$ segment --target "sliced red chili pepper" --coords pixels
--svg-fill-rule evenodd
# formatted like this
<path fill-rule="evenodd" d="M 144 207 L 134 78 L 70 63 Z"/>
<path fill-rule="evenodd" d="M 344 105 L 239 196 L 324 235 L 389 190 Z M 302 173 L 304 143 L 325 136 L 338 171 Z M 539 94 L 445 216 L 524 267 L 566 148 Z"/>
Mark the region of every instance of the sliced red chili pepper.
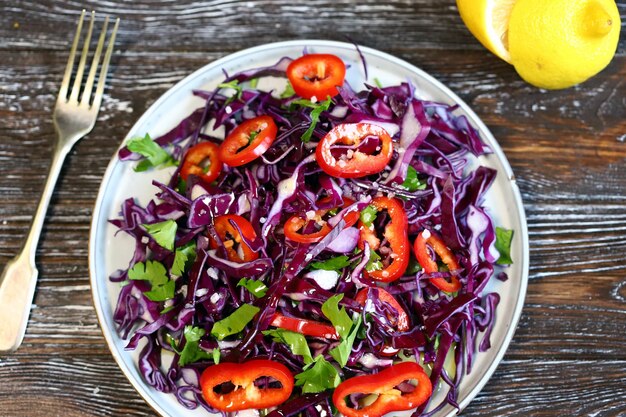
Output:
<path fill-rule="evenodd" d="M 249 241 L 255 240 L 257 236 L 253 227 L 249 221 L 243 217 L 238 215 L 223 215 L 215 218 L 214 223 L 214 227 L 226 250 L 229 260 L 240 263 L 252 261 L 258 258 L 258 253 L 254 252 L 243 239 L 237 228 L 232 225 L 231 221 L 235 223 L 245 238 Z M 210 239 L 210 246 L 214 249 L 218 249 L 218 244 L 214 239 Z"/>
<path fill-rule="evenodd" d="M 380 172 L 388 165 L 393 153 L 393 146 L 391 138 L 385 129 L 376 125 L 365 123 L 344 123 L 336 126 L 327 133 L 317 146 L 316 151 L 316 159 L 320 167 L 328 174 L 335 177 L 348 178 L 362 177 Z M 368 154 L 358 148 L 365 139 L 377 136 L 381 144 L 375 148 L 378 153 Z M 336 144 L 347 145 L 351 147 L 337 159 L 331 147 Z"/>
<path fill-rule="evenodd" d="M 410 244 L 408 238 L 407 231 L 408 223 L 406 214 L 402 205 L 397 199 L 385 197 L 375 197 L 370 204 L 375 207 L 377 211 L 387 210 L 390 220 L 385 227 L 383 235 L 388 242 L 392 252 L 388 258 L 389 264 L 381 270 L 365 271 L 367 276 L 375 280 L 383 282 L 391 282 L 402 276 L 406 270 L 409 262 L 409 251 Z M 380 241 L 374 230 L 374 225 L 368 226 L 359 221 L 360 235 L 358 245 L 359 249 L 364 249 L 364 242 L 367 241 L 371 250 L 375 250 L 379 249 Z"/>
<path fill-rule="evenodd" d="M 219 147 L 215 144 L 211 142 L 201 142 L 189 149 L 186 154 L 181 169 L 180 174 L 183 180 L 187 180 L 188 176 L 192 174 L 197 176 L 209 184 L 218 177 L 222 169 L 223 165 L 219 158 Z"/>
<path fill-rule="evenodd" d="M 294 384 L 293 376 L 287 367 L 280 363 L 269 360 L 252 360 L 241 364 L 235 363 L 221 363 L 207 368 L 201 375 L 200 382 L 204 399 L 214 408 L 223 411 L 230 412 L 248 409 L 263 409 L 275 406 L 283 403 L 290 397 Z M 259 379 L 263 380 L 269 378 L 280 382 L 280 387 L 257 385 Z M 228 386 L 233 389 L 229 392 L 225 392 Z M 223 392 L 218 392 L 221 388 L 224 388 Z"/>
<path fill-rule="evenodd" d="M 273 119 L 270 116 L 264 115 L 246 121 L 241 124 L 228 135 L 220 146 L 219 158 L 228 165 L 234 167 L 246 164 L 254 160 L 264 153 L 272 144 L 275 139 L 278 129 Z"/>
<path fill-rule="evenodd" d="M 333 97 L 338 94 L 337 86 L 342 86 L 344 81 L 346 70 L 345 64 L 339 57 L 329 54 L 307 54 L 291 62 L 288 67 L 286 72 L 289 80 L 296 94 L 304 98 L 309 99 L 316 97 L 318 101 L 324 101 L 328 96 Z"/>
<path fill-rule="evenodd" d="M 403 362 L 392 366 L 376 374 L 353 377 L 341 383 L 335 390 L 332 398 L 334 404 L 340 413 L 346 417 L 380 417 L 390 412 L 409 410 L 419 406 L 429 399 L 432 393 L 432 383 L 420 365 L 414 362 Z M 352 394 L 378 394 L 378 398 L 371 404 L 361 408 L 351 408 L 346 402 L 346 397 Z M 405 393 L 396 388 L 400 383 L 416 379 L 417 384 L 412 392 Z"/>
<path fill-rule="evenodd" d="M 311 320 L 289 317 L 283 315 L 277 312 L 273 317 L 270 325 L 301 334 L 314 337 L 319 337 L 334 340 L 340 339 L 339 338 L 334 326 L 325 324 Z"/>
<path fill-rule="evenodd" d="M 430 246 L 448 268 L 451 272 L 460 269 L 459 265 L 455 256 L 449 248 L 445 244 L 441 238 L 432 231 L 424 230 L 417 237 L 414 243 L 414 253 L 420 265 L 426 273 L 433 273 L 439 270 L 437 263 L 431 256 L 427 246 Z M 441 277 L 431 278 L 430 282 L 442 291 L 450 293 L 456 292 L 461 288 L 461 284 L 457 277 L 453 274 L 450 281 Z"/>
<path fill-rule="evenodd" d="M 331 209 L 316 210 L 314 215 L 310 218 L 305 219 L 299 216 L 295 215 L 289 218 L 284 225 L 284 232 L 286 237 L 294 242 L 303 243 L 316 243 L 323 239 L 332 229 L 323 218 Z M 357 222 L 359 215 L 358 211 L 354 211 L 346 214 L 344 218 L 345 224 L 344 228 L 351 227 Z M 307 233 L 302 230 L 310 221 L 314 221 L 321 227 L 313 233 Z M 343 204 L 342 209 L 354 203 L 354 201 L 348 198 L 343 198 Z M 319 203 L 329 202 L 330 198 L 328 197 L 320 199 Z"/>
<path fill-rule="evenodd" d="M 405 332 L 409 330 L 409 317 L 402 306 L 398 302 L 389 292 L 381 288 L 376 288 L 378 291 L 378 296 L 381 301 L 387 303 L 394 309 L 396 313 L 392 320 L 395 320 L 396 325 L 395 326 L 398 331 Z M 356 294 L 355 300 L 365 307 L 369 291 L 375 290 L 372 288 L 364 288 Z M 391 357 L 398 353 L 400 350 L 389 345 L 384 345 L 380 351 L 380 355 Z"/>

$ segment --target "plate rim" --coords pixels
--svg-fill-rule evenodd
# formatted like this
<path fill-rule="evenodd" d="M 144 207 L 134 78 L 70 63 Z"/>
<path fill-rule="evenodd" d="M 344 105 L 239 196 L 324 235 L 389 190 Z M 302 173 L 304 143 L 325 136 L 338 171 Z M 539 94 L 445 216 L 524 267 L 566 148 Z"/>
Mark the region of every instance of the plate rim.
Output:
<path fill-rule="evenodd" d="M 146 385 L 131 377 L 110 332 L 104 332 L 105 314 L 99 289 L 97 284 L 95 247 L 98 239 L 98 223 L 107 189 L 116 165 L 120 162 L 118 153 L 133 131 L 147 119 L 172 95 L 206 71 L 251 54 L 256 54 L 271 50 L 298 46 L 303 47 L 329 47 L 356 50 L 357 44 L 337 41 L 318 39 L 300 39 L 267 43 L 243 49 L 223 56 L 202 66 L 185 77 L 169 88 L 143 112 L 129 130 L 110 160 L 101 181 L 92 213 L 88 251 L 89 279 L 93 303 L 100 328 L 109 349 L 119 368 L 135 390 L 148 405 L 161 416 L 171 416 L 148 392 Z M 487 136 L 483 139 L 488 142 L 506 174 L 508 183 L 514 196 L 516 213 L 521 227 L 521 272 L 519 293 L 513 310 L 512 319 L 509 323 L 502 343 L 483 375 L 476 384 L 458 404 L 461 411 L 477 396 L 491 378 L 509 347 L 519 323 L 526 297 L 529 275 L 529 244 L 528 227 L 522 197 L 512 169 L 501 147 L 491 132 L 470 106 L 448 87 L 428 73 L 409 62 L 383 51 L 358 44 L 360 52 L 373 55 L 403 67 L 428 81 L 466 112 L 467 116 L 477 129 Z M 450 409 L 446 416 L 456 415 L 456 409 L 448 404 L 443 409 Z"/>

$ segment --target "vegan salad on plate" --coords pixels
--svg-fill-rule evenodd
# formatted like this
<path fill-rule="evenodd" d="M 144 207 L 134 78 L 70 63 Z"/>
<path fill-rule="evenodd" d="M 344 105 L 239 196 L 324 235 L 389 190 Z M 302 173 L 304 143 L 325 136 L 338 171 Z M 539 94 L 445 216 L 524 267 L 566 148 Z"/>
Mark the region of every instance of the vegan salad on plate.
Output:
<path fill-rule="evenodd" d="M 274 65 L 227 74 L 217 89 L 192 91 L 204 103 L 163 136 L 131 138 L 119 152 L 120 160 L 133 164 L 135 171 L 168 169 L 172 174 L 167 182 L 153 181 L 155 196 L 146 206 L 131 198 L 124 201 L 119 217 L 109 222 L 134 239 L 135 247 L 127 269 L 115 271 L 109 279 L 121 285 L 113 319 L 129 350 L 139 350 L 138 367 L 145 382 L 156 390 L 173 394 L 186 409 L 204 408 L 208 413 L 250 413 L 263 416 L 372 417 L 409 410 L 415 417 L 431 415 L 449 403 L 456 408 L 460 381 L 471 372 L 477 353 L 488 350 L 500 295 L 485 289 L 491 279 L 506 281 L 513 231 L 496 225 L 483 201 L 496 176 L 496 170 L 476 163 L 478 157 L 491 151 L 465 116 L 456 114 L 456 106 L 421 99 L 411 82 L 385 86 L 366 78 L 359 89 L 345 80 L 346 65 L 337 55 L 304 53 L 301 57 L 284 57 Z M 282 80 L 281 88 L 260 89 L 260 79 Z M 445 400 L 436 405 L 431 399 L 438 390 L 446 391 Z"/>

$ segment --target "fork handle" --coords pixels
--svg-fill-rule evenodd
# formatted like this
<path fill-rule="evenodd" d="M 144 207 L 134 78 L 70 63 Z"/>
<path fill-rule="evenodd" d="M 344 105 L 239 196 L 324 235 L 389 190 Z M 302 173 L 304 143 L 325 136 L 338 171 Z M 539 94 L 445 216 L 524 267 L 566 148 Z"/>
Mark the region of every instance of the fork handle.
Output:
<path fill-rule="evenodd" d="M 59 141 L 55 149 L 48 177 L 25 243 L 20 253 L 14 258 L 8 262 L 0 276 L 0 353 L 6 353 L 14 351 L 21 345 L 25 332 L 31 308 L 38 275 L 38 271 L 35 264 L 35 258 L 36 250 L 50 200 L 64 161 L 71 147 L 61 145 Z"/>

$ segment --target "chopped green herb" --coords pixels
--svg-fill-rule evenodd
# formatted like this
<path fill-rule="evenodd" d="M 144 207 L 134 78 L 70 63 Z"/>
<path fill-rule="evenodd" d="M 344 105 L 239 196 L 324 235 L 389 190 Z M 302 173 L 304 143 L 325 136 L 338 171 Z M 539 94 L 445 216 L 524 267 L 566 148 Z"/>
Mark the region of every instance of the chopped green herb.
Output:
<path fill-rule="evenodd" d="M 351 265 L 348 256 L 343 255 L 336 257 L 332 258 L 322 261 L 317 261 L 310 264 L 313 269 L 335 271 L 339 271 Z"/>
<path fill-rule="evenodd" d="M 323 303 L 322 308 L 323 313 L 331 322 L 335 328 L 339 336 L 343 339 L 347 338 L 354 323 L 344 308 L 345 307 L 339 308 L 339 303 L 344 295 L 341 293 L 332 296 Z"/>
<path fill-rule="evenodd" d="M 377 211 L 376 207 L 372 205 L 369 205 L 363 209 L 360 214 L 360 220 L 366 227 L 370 227 L 375 220 L 377 215 Z"/>
<path fill-rule="evenodd" d="M 241 332 L 260 310 L 258 307 L 247 304 L 243 304 L 229 316 L 215 323 L 211 331 L 211 335 L 212 335 L 219 340 L 222 340 L 228 336 Z"/>
<path fill-rule="evenodd" d="M 383 88 L 383 86 L 379 79 L 376 76 L 373 81 L 374 81 L 375 85 L 379 88 Z"/>
<path fill-rule="evenodd" d="M 238 80 L 233 80 L 231 81 L 226 83 L 222 83 L 218 85 L 218 88 L 226 88 L 233 89 L 235 93 L 227 100 L 227 104 L 228 103 L 232 102 L 235 98 L 240 99 L 241 99 L 243 91 L 243 87 L 240 85 Z"/>
<path fill-rule="evenodd" d="M 176 188 L 179 194 L 184 195 L 186 194 L 187 186 L 187 185 L 186 181 L 181 178 Z"/>
<path fill-rule="evenodd" d="M 250 132 L 248 140 L 248 145 L 249 145 L 253 142 L 260 132 L 258 131 L 254 131 Z"/>
<path fill-rule="evenodd" d="M 315 358 L 313 362 L 305 366 L 303 372 L 295 375 L 295 386 L 302 386 L 302 391 L 304 394 L 309 393 L 316 393 L 335 388 L 341 383 L 341 379 L 336 368 L 321 355 L 320 355 Z"/>
<path fill-rule="evenodd" d="M 184 366 L 198 361 L 212 358 L 211 354 L 201 349 L 199 345 L 199 342 L 202 336 L 206 333 L 204 329 L 197 327 L 189 326 L 185 326 L 183 333 L 185 340 L 185 344 L 181 352 L 179 351 L 172 340 L 172 347 L 179 355 L 179 360 L 178 362 L 179 366 Z"/>
<path fill-rule="evenodd" d="M 164 248 L 172 251 L 174 250 L 174 246 L 177 228 L 177 224 L 174 220 L 170 219 L 163 222 L 151 224 L 143 224 L 147 232 L 156 242 L 158 244 Z"/>
<path fill-rule="evenodd" d="M 169 166 L 176 165 L 176 161 L 160 146 L 152 140 L 149 134 L 146 134 L 143 138 L 139 137 L 133 138 L 129 140 L 126 146 L 131 151 L 140 154 L 147 159 L 140 161 L 134 170 L 137 172 L 145 171 L 152 167 Z"/>
<path fill-rule="evenodd" d="M 171 280 L 162 285 L 153 286 L 150 291 L 145 292 L 144 295 L 149 299 L 156 302 L 161 302 L 173 298 L 175 293 L 175 281 L 171 281 Z"/>
<path fill-rule="evenodd" d="M 254 78 L 250 80 L 249 79 L 250 86 L 251 88 L 256 89 L 258 85 L 259 79 L 260 78 Z"/>
<path fill-rule="evenodd" d="M 176 249 L 175 256 L 172 267 L 171 272 L 173 275 L 180 276 L 192 266 L 194 261 L 196 257 L 196 245 L 193 240 L 185 245 Z"/>
<path fill-rule="evenodd" d="M 249 292 L 257 298 L 260 298 L 265 296 L 267 292 L 268 288 L 262 281 L 244 278 L 243 278 L 238 282 L 237 287 L 242 286 L 246 288 Z"/>
<path fill-rule="evenodd" d="M 407 171 L 406 180 L 400 185 L 409 191 L 412 192 L 419 190 L 422 190 L 426 188 L 427 184 L 421 181 L 418 177 L 417 172 L 413 167 L 409 165 Z"/>
<path fill-rule="evenodd" d="M 405 275 L 413 275 L 423 269 L 416 259 L 412 256 L 411 256 L 406 270 Z"/>
<path fill-rule="evenodd" d="M 167 271 L 163 264 L 157 261 L 148 260 L 145 263 L 141 262 L 136 263 L 128 272 L 129 279 L 134 280 L 143 280 L 148 281 L 153 285 L 161 285 L 166 283 L 169 279 L 167 275 Z"/>
<path fill-rule="evenodd" d="M 281 92 L 280 98 L 284 99 L 287 98 L 291 97 L 295 95 L 295 92 L 292 85 L 288 80 L 287 83 L 285 87 L 285 89 L 282 94 Z"/>
<path fill-rule="evenodd" d="M 150 282 L 151 290 L 144 293 L 145 296 L 152 301 L 159 302 L 173 298 L 175 293 L 175 282 L 168 278 L 166 268 L 160 262 L 147 260 L 146 263 L 140 262 L 135 264 L 128 272 L 128 276 L 130 280 L 141 280 Z"/>
<path fill-rule="evenodd" d="M 301 137 L 302 142 L 308 142 L 311 138 L 315 128 L 319 120 L 321 113 L 328 110 L 332 102 L 332 98 L 328 97 L 325 101 L 318 103 L 314 103 L 309 100 L 305 99 L 301 99 L 295 100 L 291 102 L 291 106 L 298 105 L 300 106 L 312 108 L 310 115 L 311 123 L 309 127 Z"/>
<path fill-rule="evenodd" d="M 342 337 L 341 343 L 329 352 L 332 357 L 339 363 L 342 368 L 345 367 L 348 361 L 351 351 L 353 345 L 361 324 L 361 316 L 359 315 L 357 319 L 349 333 L 345 338 Z"/>
<path fill-rule="evenodd" d="M 172 306 L 167 307 L 162 310 L 160 314 L 164 314 L 172 310 L 177 306 L 174 305 L 170 305 Z"/>
<path fill-rule="evenodd" d="M 313 359 L 306 339 L 302 334 L 282 329 L 271 329 L 262 332 L 264 335 L 269 336 L 276 342 L 283 343 L 289 346 L 290 349 L 294 355 L 302 356 L 305 364 L 313 363 Z"/>
<path fill-rule="evenodd" d="M 219 364 L 221 356 L 221 352 L 219 348 L 215 348 L 212 350 L 212 354 L 213 360 L 215 364 Z"/>
<path fill-rule="evenodd" d="M 509 265 L 513 263 L 510 253 L 513 235 L 514 231 L 500 227 L 496 227 L 496 236 L 495 247 L 500 254 L 500 256 L 496 263 L 503 265 Z"/>
<path fill-rule="evenodd" d="M 367 272 L 371 272 L 377 270 L 382 270 L 383 268 L 383 264 L 382 264 L 380 255 L 375 251 L 371 249 L 370 250 L 369 256 L 370 254 L 369 260 L 365 267 L 365 268 Z"/>

